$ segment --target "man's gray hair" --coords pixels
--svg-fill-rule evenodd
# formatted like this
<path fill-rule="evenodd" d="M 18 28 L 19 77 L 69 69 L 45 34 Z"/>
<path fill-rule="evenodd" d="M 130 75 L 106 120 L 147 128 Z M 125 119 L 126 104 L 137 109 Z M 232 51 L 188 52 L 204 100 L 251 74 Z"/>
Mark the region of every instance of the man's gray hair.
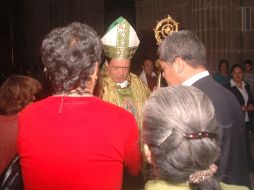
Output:
<path fill-rule="evenodd" d="M 218 143 L 218 123 L 216 119 L 214 108 L 209 98 L 200 90 L 194 87 L 189 87 L 179 85 L 181 86 L 172 86 L 160 89 L 152 94 L 149 98 L 144 107 L 144 112 L 143 133 L 142 135 L 144 143 L 148 145 L 151 152 L 152 160 L 153 164 L 152 171 L 153 174 L 151 178 L 155 178 L 175 183 L 179 183 L 188 181 L 189 176 L 194 172 L 207 169 L 217 160 L 220 151 Z M 184 134 L 197 134 L 201 132 L 206 132 L 210 134 L 214 134 L 213 138 L 208 137 L 193 139 L 184 138 Z M 209 188 L 205 184 L 209 183 L 210 185 L 219 187 L 217 182 L 214 178 L 210 178 L 197 185 L 204 185 L 208 190 Z"/>
<path fill-rule="evenodd" d="M 163 41 L 160 45 L 157 52 L 159 59 L 168 63 L 173 63 L 174 59 L 178 57 L 182 59 L 188 63 L 190 65 L 195 68 L 199 66 L 206 66 L 206 55 L 205 48 L 203 44 L 198 37 L 194 35 L 195 34 L 190 31 L 186 30 L 180 30 L 182 31 L 175 32 L 171 34 L 165 39 Z"/>

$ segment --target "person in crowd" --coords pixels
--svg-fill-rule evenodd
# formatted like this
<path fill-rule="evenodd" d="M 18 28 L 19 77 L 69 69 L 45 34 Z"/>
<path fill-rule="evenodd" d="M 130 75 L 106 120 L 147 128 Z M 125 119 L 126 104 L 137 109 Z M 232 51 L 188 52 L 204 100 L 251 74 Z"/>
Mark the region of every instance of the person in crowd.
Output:
<path fill-rule="evenodd" d="M 248 59 L 244 61 L 244 69 L 245 73 L 247 73 L 248 74 L 249 72 L 250 74 L 253 69 L 252 61 L 249 59 Z"/>
<path fill-rule="evenodd" d="M 244 81 L 246 81 L 250 86 L 252 94 L 254 93 L 254 77 L 253 68 L 252 61 L 248 59 L 244 61 Z M 251 136 L 254 134 L 254 117 L 252 117 L 251 123 L 250 125 L 249 132 Z"/>
<path fill-rule="evenodd" d="M 253 68 L 252 61 L 249 59 L 248 59 L 244 61 L 244 80 L 249 83 L 250 86 L 253 94 L 254 91 L 254 77 Z"/>
<path fill-rule="evenodd" d="M 229 89 L 236 97 L 241 106 L 245 118 L 246 136 L 246 140 L 247 152 L 249 168 L 250 171 L 254 172 L 254 162 L 252 158 L 250 147 L 249 137 L 249 133 L 251 133 L 251 129 L 252 125 L 251 120 L 253 116 L 254 106 L 253 96 L 252 93 L 250 85 L 246 82 L 243 81 L 243 70 L 242 66 L 238 64 L 234 64 L 231 68 L 231 74 L 232 78 L 229 83 L 224 86 Z"/>
<path fill-rule="evenodd" d="M 218 71 L 220 72 L 215 73 L 213 77 L 215 81 L 216 81 L 221 84 L 224 85 L 228 83 L 230 79 L 230 76 L 228 72 L 229 65 L 227 60 L 225 59 L 223 59 L 219 61 L 218 66 Z"/>
<path fill-rule="evenodd" d="M 142 67 L 143 69 L 139 77 L 140 77 L 141 80 L 148 86 L 151 91 L 153 91 L 155 88 L 157 84 L 157 76 L 155 72 L 154 71 L 154 62 L 153 60 L 148 58 L 149 59 L 145 59 Z"/>
<path fill-rule="evenodd" d="M 219 182 L 214 176 L 217 169 L 216 161 L 220 154 L 219 141 L 219 125 L 216 119 L 215 111 L 212 103 L 208 97 L 202 91 L 195 87 L 192 87 L 179 85 L 162 88 L 157 91 L 150 96 L 144 107 L 143 138 L 145 159 L 150 165 L 149 171 L 150 175 L 148 180 L 145 186 L 145 190 L 157 190 L 161 189 L 166 190 L 190 190 L 194 189 L 205 190 L 247 190 L 248 187 L 231 185 Z"/>
<path fill-rule="evenodd" d="M 36 96 L 38 92 L 42 89 L 41 83 L 37 80 L 28 76 L 20 75 L 14 75 L 7 78 L 1 86 L 0 91 L 0 174 L 5 170 L 10 162 L 14 157 L 17 152 L 16 146 L 17 138 L 17 127 L 18 115 L 20 111 L 28 105 L 36 100 Z"/>
<path fill-rule="evenodd" d="M 205 48 L 199 38 L 195 36 L 193 32 L 186 30 L 180 30 L 182 31 L 175 32 L 168 36 L 160 45 L 157 52 L 160 60 L 160 64 L 163 71 L 162 75 L 166 80 L 169 85 L 175 85 L 180 84 L 188 86 L 194 86 L 202 90 L 211 100 L 215 108 L 215 113 L 220 125 L 220 139 L 221 155 L 218 162 L 218 169 L 216 175 L 218 179 L 226 183 L 238 185 L 250 186 L 247 160 L 246 145 L 246 139 L 244 122 L 244 118 L 238 102 L 234 95 L 224 87 L 215 81 L 206 69 L 206 57 Z"/>
<path fill-rule="evenodd" d="M 149 88 L 140 80 L 138 76 L 130 72 L 131 60 L 134 55 L 137 48 L 140 42 L 135 31 L 126 19 L 120 17 L 112 23 L 109 27 L 108 31 L 102 38 L 102 43 L 104 52 L 107 60 L 102 74 L 103 80 L 102 99 L 108 102 L 112 103 L 121 107 L 127 110 L 132 113 L 135 117 L 138 124 L 139 128 L 141 128 L 142 122 L 142 109 L 143 105 L 150 93 Z"/>
<path fill-rule="evenodd" d="M 79 190 L 83 189 L 96 190 L 108 189 L 113 190 L 121 190 L 123 169 L 124 165 L 132 175 L 138 175 L 140 171 L 141 159 L 139 143 L 139 131 L 134 117 L 127 111 L 119 107 L 103 101 L 92 94 L 96 83 L 99 65 L 101 61 L 101 51 L 102 53 L 101 41 L 96 31 L 86 24 L 75 22 L 63 27 L 53 29 L 45 38 L 42 43 L 41 53 L 46 72 L 49 79 L 54 90 L 54 94 L 41 101 L 36 102 L 22 111 L 19 118 L 18 149 L 24 182 L 24 186 L 26 190 L 51 190 L 55 189 L 68 190 L 74 189 Z"/>

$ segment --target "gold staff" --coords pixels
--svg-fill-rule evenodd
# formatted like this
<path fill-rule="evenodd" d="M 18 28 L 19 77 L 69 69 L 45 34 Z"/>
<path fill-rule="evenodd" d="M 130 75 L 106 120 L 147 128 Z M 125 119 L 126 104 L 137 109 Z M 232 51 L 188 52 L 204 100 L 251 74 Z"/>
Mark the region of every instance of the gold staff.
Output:
<path fill-rule="evenodd" d="M 179 23 L 177 22 L 168 15 L 167 17 L 158 22 L 154 30 L 155 34 L 156 42 L 157 40 L 157 45 L 158 45 L 169 35 L 174 32 L 178 31 L 178 27 Z M 158 58 L 155 63 L 155 67 L 156 66 L 158 70 L 157 87 L 158 88 L 162 87 L 161 86 L 161 80 L 162 70 L 160 66 L 160 61 Z"/>

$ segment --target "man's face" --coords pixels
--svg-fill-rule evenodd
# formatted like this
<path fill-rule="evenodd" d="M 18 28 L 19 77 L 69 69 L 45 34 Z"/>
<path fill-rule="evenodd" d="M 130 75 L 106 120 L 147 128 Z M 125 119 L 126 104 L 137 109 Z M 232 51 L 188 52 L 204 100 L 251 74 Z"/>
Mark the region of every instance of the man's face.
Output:
<path fill-rule="evenodd" d="M 112 59 L 107 65 L 107 71 L 110 78 L 117 83 L 121 83 L 125 81 L 127 78 L 129 72 L 130 64 L 130 60 L 124 59 Z"/>
<path fill-rule="evenodd" d="M 169 64 L 165 62 L 160 60 L 160 64 L 162 71 L 162 75 L 165 79 L 168 85 L 176 85 L 181 84 L 180 79 L 179 81 L 178 75 L 173 64 L 174 63 L 170 64 Z"/>
<path fill-rule="evenodd" d="M 145 60 L 143 66 L 143 67 L 145 74 L 146 74 L 151 76 L 154 69 L 154 65 L 152 61 L 150 60 Z"/>

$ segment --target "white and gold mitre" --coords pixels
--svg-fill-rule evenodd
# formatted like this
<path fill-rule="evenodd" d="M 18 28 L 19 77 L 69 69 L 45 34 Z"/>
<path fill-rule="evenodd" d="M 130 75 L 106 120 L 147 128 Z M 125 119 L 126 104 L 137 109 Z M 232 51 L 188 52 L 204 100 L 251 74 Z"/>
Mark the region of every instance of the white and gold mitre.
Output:
<path fill-rule="evenodd" d="M 131 59 L 135 53 L 138 47 L 140 42 L 135 31 L 128 21 L 122 17 L 120 17 L 114 21 L 109 27 L 106 34 L 101 38 L 104 52 L 106 56 L 112 59 Z"/>

